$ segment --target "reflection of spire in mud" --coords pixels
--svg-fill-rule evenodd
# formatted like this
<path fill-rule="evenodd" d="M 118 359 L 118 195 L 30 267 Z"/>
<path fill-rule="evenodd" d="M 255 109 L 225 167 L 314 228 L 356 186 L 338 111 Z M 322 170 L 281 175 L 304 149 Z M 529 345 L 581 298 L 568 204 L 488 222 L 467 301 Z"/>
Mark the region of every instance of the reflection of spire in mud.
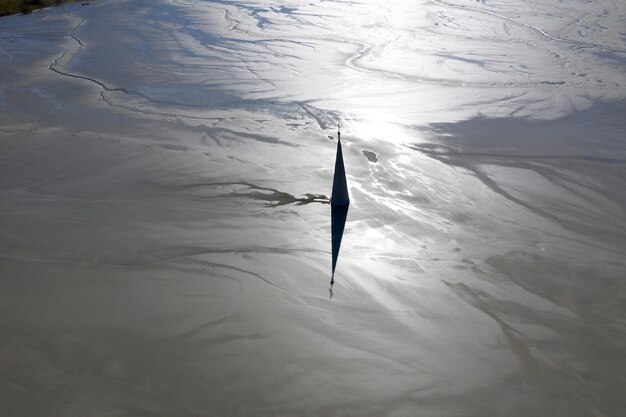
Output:
<path fill-rule="evenodd" d="M 331 296 L 332 294 L 332 287 L 334 283 L 334 275 L 338 256 L 347 216 L 350 201 L 349 200 L 348 190 L 346 178 L 342 151 L 340 137 L 339 124 L 338 126 L 338 141 L 333 183 L 331 201 L 331 224 L 332 246 L 332 265 L 331 288 Z"/>

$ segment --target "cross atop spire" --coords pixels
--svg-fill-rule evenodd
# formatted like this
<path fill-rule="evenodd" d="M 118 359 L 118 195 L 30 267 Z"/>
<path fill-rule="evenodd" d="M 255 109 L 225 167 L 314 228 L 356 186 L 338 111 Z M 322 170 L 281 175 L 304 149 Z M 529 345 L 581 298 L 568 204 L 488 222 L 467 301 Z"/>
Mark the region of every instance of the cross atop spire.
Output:
<path fill-rule="evenodd" d="M 340 133 L 341 135 L 340 129 L 340 125 L 339 123 L 337 124 L 338 130 L 338 134 L 337 132 L 338 137 L 338 141 L 340 141 Z"/>

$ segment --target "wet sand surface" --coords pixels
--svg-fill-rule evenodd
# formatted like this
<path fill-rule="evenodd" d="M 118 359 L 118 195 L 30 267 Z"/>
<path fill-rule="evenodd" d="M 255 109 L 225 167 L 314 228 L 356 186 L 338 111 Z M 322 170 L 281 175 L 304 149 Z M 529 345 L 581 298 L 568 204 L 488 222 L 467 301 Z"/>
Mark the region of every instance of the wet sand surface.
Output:
<path fill-rule="evenodd" d="M 130 1 L 99 0 L 0 19 L 0 403 L 6 416 L 622 416 L 626 407 L 626 119 L 626 14 L 622 3 L 565 1 L 554 4 L 520 2 L 404 1 L 325 2 Z M 340 125 L 351 203 L 335 277 L 334 297 L 329 300 L 331 254 L 329 205 L 338 121 Z"/>

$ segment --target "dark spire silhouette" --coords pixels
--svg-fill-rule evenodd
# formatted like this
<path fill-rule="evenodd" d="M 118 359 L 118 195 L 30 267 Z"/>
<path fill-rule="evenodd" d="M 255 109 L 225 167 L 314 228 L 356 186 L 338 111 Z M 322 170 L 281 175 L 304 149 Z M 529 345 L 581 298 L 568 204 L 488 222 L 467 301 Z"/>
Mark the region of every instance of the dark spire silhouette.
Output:
<path fill-rule="evenodd" d="M 331 220 L 332 254 L 332 265 L 331 286 L 330 290 L 332 298 L 332 287 L 334 283 L 334 275 L 340 247 L 348 212 L 350 202 L 349 197 L 344 164 L 340 136 L 340 127 L 338 124 L 338 140 L 334 174 L 331 201 Z"/>
<path fill-rule="evenodd" d="M 340 128 L 338 124 L 338 139 L 334 175 L 331 199 L 331 204 L 338 205 L 349 205 L 349 198 L 344 164 L 341 144 L 340 135 Z"/>

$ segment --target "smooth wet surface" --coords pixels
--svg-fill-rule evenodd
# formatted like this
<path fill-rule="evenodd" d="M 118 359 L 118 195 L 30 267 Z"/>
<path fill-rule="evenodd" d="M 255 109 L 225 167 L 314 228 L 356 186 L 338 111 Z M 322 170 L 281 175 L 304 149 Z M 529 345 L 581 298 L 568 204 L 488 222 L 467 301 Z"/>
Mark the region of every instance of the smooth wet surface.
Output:
<path fill-rule="evenodd" d="M 626 383 L 626 132 L 625 7 L 617 1 L 547 3 L 432 1 L 344 2 L 98 1 L 0 18 L 0 403 L 6 415 L 51 416 L 280 416 L 621 416 L 626 405 L 623 393 Z M 332 139 L 339 121 L 351 204 L 343 236 L 332 300 L 327 296 L 331 267 L 331 217 L 329 208 L 336 144 Z"/>

